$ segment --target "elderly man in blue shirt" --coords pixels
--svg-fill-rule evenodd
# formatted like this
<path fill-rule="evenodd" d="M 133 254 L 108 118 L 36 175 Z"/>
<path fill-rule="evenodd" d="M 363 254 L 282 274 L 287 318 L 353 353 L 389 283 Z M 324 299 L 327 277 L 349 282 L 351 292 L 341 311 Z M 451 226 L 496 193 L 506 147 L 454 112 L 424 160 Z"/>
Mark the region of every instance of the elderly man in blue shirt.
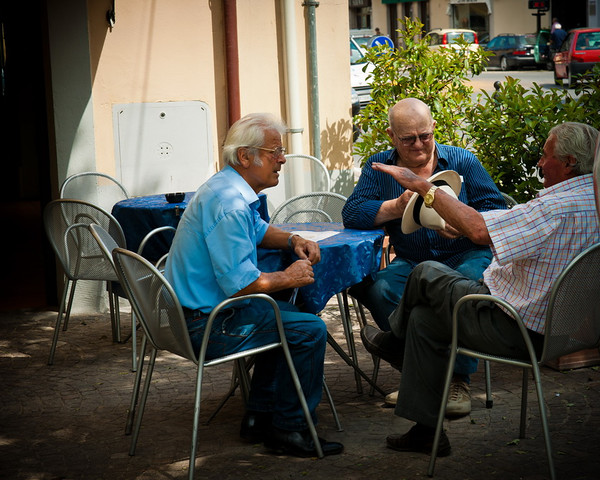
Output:
<path fill-rule="evenodd" d="M 395 148 L 370 156 L 363 168 L 358 182 L 343 210 L 344 225 L 349 228 L 365 229 L 385 227 L 395 254 L 393 261 L 386 268 L 352 288 L 349 292 L 368 308 L 379 328 L 385 331 L 391 330 L 388 318 L 402 297 L 407 277 L 418 264 L 427 260 L 436 260 L 460 272 L 472 280 L 479 280 L 493 257 L 488 245 L 477 245 L 461 235 L 448 225 L 442 230 L 422 228 L 408 234 L 402 233 L 402 217 L 413 192 L 406 189 L 388 175 L 372 168 L 373 162 L 406 167 L 419 176 L 427 179 L 445 170 L 453 170 L 462 177 L 462 186 L 458 199 L 480 212 L 507 207 L 500 192 L 485 169 L 473 154 L 462 148 L 438 144 L 434 140 L 435 123 L 428 105 L 415 98 L 405 98 L 390 108 L 388 133 Z M 478 360 L 461 356 L 457 360 L 446 412 L 448 416 L 461 416 L 470 413 L 471 407 L 469 383 L 471 374 L 477 370 Z M 396 391 L 386 397 L 386 403 L 395 405 L 397 396 Z"/>
<path fill-rule="evenodd" d="M 265 223 L 258 213 L 259 200 L 257 195 L 262 189 L 277 185 L 281 166 L 286 162 L 281 138 L 286 129 L 282 123 L 269 114 L 250 114 L 237 121 L 230 129 L 224 143 L 223 158 L 225 167 L 200 187 L 188 204 L 179 224 L 167 261 L 165 274 L 180 299 L 194 348 L 199 351 L 208 314 L 223 299 L 254 293 L 270 294 L 314 283 L 313 265 L 321 259 L 318 244 Z M 241 437 L 252 442 L 263 441 L 267 447 L 279 453 L 301 456 L 316 456 L 316 450 L 281 350 L 275 349 L 256 356 L 247 409 L 240 431 Z M 322 395 L 323 371 L 327 332 L 324 322 L 316 315 L 300 312 L 295 306 L 285 302 L 278 302 L 289 348 L 313 419 Z M 214 322 L 207 353 L 207 359 L 244 350 L 278 340 L 273 310 L 264 302 L 250 301 L 245 305 L 223 311 Z M 257 246 L 292 250 L 300 258 L 283 271 L 268 273 L 259 271 L 257 260 Z M 344 448 L 342 444 L 320 439 L 324 455 L 340 454 Z"/>

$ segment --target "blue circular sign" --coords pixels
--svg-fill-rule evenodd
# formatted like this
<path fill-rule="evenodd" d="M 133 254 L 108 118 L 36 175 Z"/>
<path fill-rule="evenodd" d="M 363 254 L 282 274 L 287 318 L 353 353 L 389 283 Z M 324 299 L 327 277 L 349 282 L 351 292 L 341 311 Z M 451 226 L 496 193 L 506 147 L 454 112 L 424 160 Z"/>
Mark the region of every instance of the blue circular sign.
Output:
<path fill-rule="evenodd" d="M 370 48 L 384 46 L 384 45 L 389 47 L 393 49 L 394 45 L 392 41 L 389 37 L 385 36 L 381 35 L 383 36 L 376 36 L 370 39 L 368 46 Z"/>

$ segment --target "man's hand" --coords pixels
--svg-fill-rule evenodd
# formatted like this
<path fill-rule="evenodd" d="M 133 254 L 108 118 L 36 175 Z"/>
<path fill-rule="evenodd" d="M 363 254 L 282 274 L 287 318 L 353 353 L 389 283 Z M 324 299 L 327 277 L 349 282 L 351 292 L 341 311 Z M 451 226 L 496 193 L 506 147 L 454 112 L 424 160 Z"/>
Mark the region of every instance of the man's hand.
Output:
<path fill-rule="evenodd" d="M 425 194 L 430 187 L 430 183 L 424 178 L 419 176 L 409 169 L 405 167 L 401 167 L 394 165 L 389 165 L 381 163 L 373 163 L 372 166 L 373 170 L 380 171 L 388 174 L 394 178 L 398 183 L 408 190 L 419 193 L 421 195 Z"/>
<path fill-rule="evenodd" d="M 314 265 L 320 261 L 320 247 L 316 242 L 305 239 L 297 235 L 294 235 L 291 240 L 292 244 L 292 248 L 295 254 L 301 259 L 305 260 L 309 260 L 310 265 Z"/>
<path fill-rule="evenodd" d="M 312 266 L 309 259 L 303 259 L 293 262 L 289 267 L 285 269 L 284 273 L 289 276 L 292 283 L 292 287 L 302 287 L 314 283 L 314 274 Z"/>

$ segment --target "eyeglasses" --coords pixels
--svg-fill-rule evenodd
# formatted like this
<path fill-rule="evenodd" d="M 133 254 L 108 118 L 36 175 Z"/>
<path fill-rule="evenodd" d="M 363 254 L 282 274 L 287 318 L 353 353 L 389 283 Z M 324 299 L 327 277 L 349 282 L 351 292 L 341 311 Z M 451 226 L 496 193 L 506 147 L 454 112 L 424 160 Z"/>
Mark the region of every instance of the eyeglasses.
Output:
<path fill-rule="evenodd" d="M 413 146 L 416 142 L 417 138 L 424 144 L 428 143 L 432 140 L 433 136 L 433 132 L 425 133 L 417 135 L 410 136 L 400 137 L 394 132 L 394 133 L 400 142 L 403 146 Z"/>
<path fill-rule="evenodd" d="M 262 147 L 247 147 L 250 148 L 254 148 L 260 150 L 266 151 L 272 154 L 274 158 L 277 158 L 286 154 L 287 151 L 285 147 L 279 147 L 272 149 L 270 149 Z"/>

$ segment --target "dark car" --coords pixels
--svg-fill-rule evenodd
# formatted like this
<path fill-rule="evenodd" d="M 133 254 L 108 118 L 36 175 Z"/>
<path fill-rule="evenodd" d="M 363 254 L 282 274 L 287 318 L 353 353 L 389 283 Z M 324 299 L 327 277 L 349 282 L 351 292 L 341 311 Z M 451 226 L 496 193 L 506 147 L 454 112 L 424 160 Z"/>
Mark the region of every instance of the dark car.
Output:
<path fill-rule="evenodd" d="M 517 69 L 523 67 L 536 67 L 537 63 L 534 54 L 536 42 L 536 34 L 503 34 L 495 37 L 486 45 L 485 50 L 494 53 L 488 58 L 489 62 L 489 66 L 495 66 L 504 71 L 511 69 Z"/>
<path fill-rule="evenodd" d="M 598 63 L 600 63 L 600 28 L 578 28 L 570 31 L 558 51 L 554 57 L 554 79 L 556 84 L 562 84 L 563 79 L 567 79 L 567 83 L 569 88 L 573 87 L 578 79 L 583 79 L 584 74 L 590 70 Z"/>

